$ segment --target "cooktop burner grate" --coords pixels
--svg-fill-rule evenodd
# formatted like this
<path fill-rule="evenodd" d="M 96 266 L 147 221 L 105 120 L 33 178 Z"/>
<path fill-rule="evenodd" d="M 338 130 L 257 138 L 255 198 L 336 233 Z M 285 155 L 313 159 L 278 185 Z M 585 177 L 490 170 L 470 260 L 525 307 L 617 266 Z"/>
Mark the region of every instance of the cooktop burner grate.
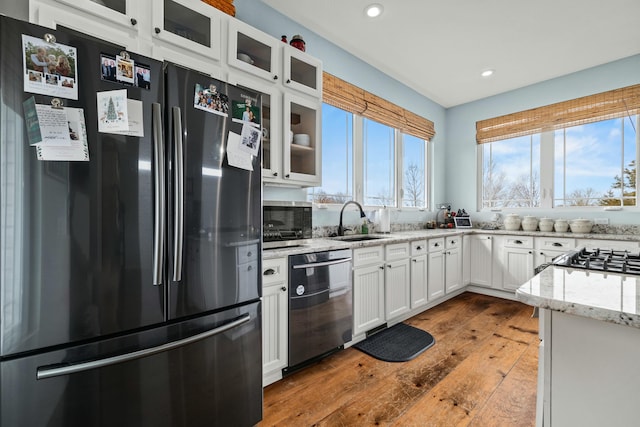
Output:
<path fill-rule="evenodd" d="M 552 264 L 555 265 L 591 270 L 640 275 L 640 253 L 632 253 L 628 251 L 623 251 L 596 249 L 589 251 L 582 247 L 581 249 L 569 252 L 558 257 L 553 260 Z"/>

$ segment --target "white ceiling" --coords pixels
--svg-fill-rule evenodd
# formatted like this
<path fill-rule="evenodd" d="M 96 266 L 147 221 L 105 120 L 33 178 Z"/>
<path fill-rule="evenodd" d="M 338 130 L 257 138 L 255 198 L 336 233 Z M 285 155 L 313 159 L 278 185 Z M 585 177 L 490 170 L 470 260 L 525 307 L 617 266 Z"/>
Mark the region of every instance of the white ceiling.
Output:
<path fill-rule="evenodd" d="M 640 53 L 640 0 L 335 0 L 262 0 L 268 5 L 444 107 L 451 107 Z M 364 7 L 372 3 L 384 5 L 384 14 L 375 19 L 365 18 Z M 479 77 L 484 69 L 495 69 L 495 74 L 489 78 Z"/>

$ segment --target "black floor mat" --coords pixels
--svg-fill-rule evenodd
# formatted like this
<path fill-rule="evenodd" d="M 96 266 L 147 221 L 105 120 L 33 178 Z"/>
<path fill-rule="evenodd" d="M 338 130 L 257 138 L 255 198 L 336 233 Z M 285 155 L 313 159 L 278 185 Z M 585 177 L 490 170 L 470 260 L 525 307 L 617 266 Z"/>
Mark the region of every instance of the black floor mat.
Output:
<path fill-rule="evenodd" d="M 436 343 L 435 340 L 431 334 L 422 330 L 403 323 L 399 323 L 389 328 L 377 333 L 358 343 L 352 346 L 367 354 L 378 359 L 389 362 L 403 362 L 411 360 Z"/>

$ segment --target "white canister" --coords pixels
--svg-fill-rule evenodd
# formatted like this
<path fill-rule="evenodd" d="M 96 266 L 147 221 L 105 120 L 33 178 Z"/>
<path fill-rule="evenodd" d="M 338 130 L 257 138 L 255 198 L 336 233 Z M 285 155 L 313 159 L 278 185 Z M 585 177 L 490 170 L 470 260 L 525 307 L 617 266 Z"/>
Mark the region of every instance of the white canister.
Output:
<path fill-rule="evenodd" d="M 538 220 L 536 217 L 532 216 L 524 216 L 524 217 L 521 223 L 523 231 L 536 231 L 538 224 Z"/>
<path fill-rule="evenodd" d="M 568 230 L 569 224 L 567 220 L 563 219 L 557 219 L 554 224 L 554 228 L 556 232 L 567 232 Z"/>
<path fill-rule="evenodd" d="M 538 225 L 541 232 L 549 232 L 553 231 L 554 227 L 554 220 L 551 218 L 541 218 Z"/>
<path fill-rule="evenodd" d="M 390 210 L 386 207 L 376 211 L 376 217 L 378 224 L 378 231 L 382 233 L 390 233 Z"/>
<path fill-rule="evenodd" d="M 505 216 L 504 224 L 505 230 L 512 231 L 520 230 L 521 220 L 518 214 L 509 214 Z"/>

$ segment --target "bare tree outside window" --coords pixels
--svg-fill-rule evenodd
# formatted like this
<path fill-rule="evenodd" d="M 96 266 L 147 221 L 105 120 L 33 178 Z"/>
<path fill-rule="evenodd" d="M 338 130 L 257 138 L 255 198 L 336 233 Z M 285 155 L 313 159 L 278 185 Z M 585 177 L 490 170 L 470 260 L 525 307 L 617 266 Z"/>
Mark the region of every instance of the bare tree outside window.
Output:
<path fill-rule="evenodd" d="M 423 197 L 424 191 L 424 175 L 422 170 L 413 162 L 411 162 L 405 171 L 405 178 L 403 200 L 403 205 L 411 207 L 420 207 L 424 206 L 424 201 Z"/>

